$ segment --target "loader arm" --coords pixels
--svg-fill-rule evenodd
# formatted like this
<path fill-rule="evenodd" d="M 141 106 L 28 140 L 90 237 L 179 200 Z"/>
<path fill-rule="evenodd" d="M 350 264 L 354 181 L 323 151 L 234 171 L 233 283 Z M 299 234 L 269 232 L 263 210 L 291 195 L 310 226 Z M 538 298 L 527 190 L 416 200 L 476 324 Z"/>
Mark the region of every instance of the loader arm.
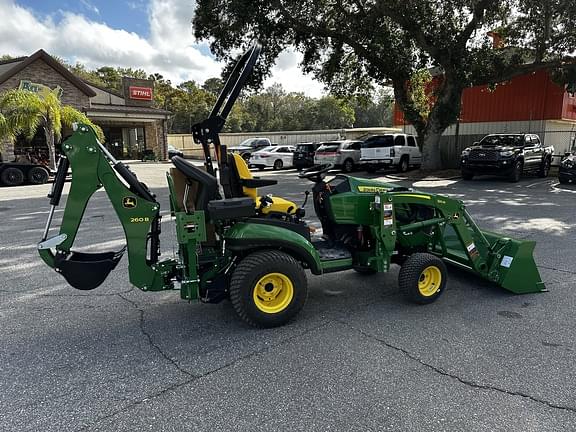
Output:
<path fill-rule="evenodd" d="M 81 289 L 92 289 L 101 284 L 110 272 L 117 264 L 126 249 L 128 253 L 130 283 L 144 290 L 172 289 L 171 277 L 176 264 L 173 260 L 159 262 L 160 207 L 152 193 L 124 164 L 115 160 L 99 141 L 91 127 L 79 123 L 74 134 L 62 146 L 66 159 L 61 162 L 51 194 L 51 211 L 42 240 L 38 246 L 40 255 L 47 264 L 63 275 L 72 286 Z M 126 241 L 126 247 L 116 252 L 95 253 L 75 252 L 72 249 L 88 203 L 93 194 L 103 187 L 122 225 Z M 72 170 L 72 182 L 58 236 L 48 238 L 52 217 L 55 208 L 59 203 L 69 163 Z"/>
<path fill-rule="evenodd" d="M 376 195 L 374 208 L 378 211 L 379 226 L 377 234 L 384 246 L 383 251 L 391 251 L 396 249 L 395 244 L 408 248 L 426 245 L 427 252 L 437 255 L 449 264 L 465 269 L 514 293 L 530 293 L 546 291 L 533 257 L 534 241 L 517 240 L 491 232 L 481 230 L 471 217 L 462 201 L 443 196 L 413 191 L 403 192 L 382 192 Z M 418 205 L 435 209 L 433 218 L 405 224 L 399 223 L 396 210 L 403 205 Z"/>

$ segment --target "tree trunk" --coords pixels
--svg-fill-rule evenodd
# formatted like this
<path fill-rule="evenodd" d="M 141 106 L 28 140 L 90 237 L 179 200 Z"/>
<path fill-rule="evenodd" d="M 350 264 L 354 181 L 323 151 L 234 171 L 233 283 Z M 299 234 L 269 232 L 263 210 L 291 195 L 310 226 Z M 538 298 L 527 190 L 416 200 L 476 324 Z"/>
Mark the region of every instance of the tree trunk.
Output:
<path fill-rule="evenodd" d="M 48 127 L 44 127 L 45 136 L 49 154 L 49 159 L 50 169 L 55 171 L 56 169 L 55 147 L 55 143 L 54 131 Z"/>
<path fill-rule="evenodd" d="M 442 163 L 440 146 L 440 142 L 442 133 L 435 133 L 431 131 L 424 135 L 424 141 L 422 149 L 422 170 L 438 170 L 442 168 Z"/>

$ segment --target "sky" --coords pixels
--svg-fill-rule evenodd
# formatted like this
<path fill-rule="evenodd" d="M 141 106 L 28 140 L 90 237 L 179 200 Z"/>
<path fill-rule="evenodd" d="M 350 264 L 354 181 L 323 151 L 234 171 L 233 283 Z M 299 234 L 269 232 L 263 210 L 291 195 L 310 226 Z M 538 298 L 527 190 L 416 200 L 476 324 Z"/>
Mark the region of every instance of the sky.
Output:
<path fill-rule="evenodd" d="M 32 54 L 40 48 L 73 64 L 79 61 L 92 70 L 104 65 L 145 69 L 149 73 L 160 73 L 176 84 L 190 79 L 200 83 L 211 77 L 220 76 L 222 66 L 211 54 L 207 43 L 195 41 L 191 25 L 195 4 L 195 0 L 0 0 L 0 55 L 24 56 Z M 265 82 L 265 86 L 280 82 L 287 91 L 298 91 L 314 97 L 324 94 L 323 85 L 302 73 L 298 65 L 302 55 L 289 49 L 280 55 L 269 79 Z"/>

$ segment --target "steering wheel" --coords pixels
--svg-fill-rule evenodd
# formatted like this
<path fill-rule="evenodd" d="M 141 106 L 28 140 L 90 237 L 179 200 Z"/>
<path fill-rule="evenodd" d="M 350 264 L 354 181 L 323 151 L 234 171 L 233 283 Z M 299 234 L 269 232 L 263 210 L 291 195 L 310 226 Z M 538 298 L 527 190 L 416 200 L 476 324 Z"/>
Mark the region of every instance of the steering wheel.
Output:
<path fill-rule="evenodd" d="M 208 118 L 219 117 L 226 119 L 232 108 L 246 80 L 252 71 L 261 51 L 261 46 L 255 41 L 252 46 L 247 50 L 237 62 L 224 87 L 220 93 L 216 102 Z"/>
<path fill-rule="evenodd" d="M 326 173 L 334 168 L 334 164 L 324 164 L 322 165 L 316 165 L 301 172 L 298 176 L 300 178 L 304 178 L 312 181 L 315 183 L 321 182 L 324 178 Z"/>

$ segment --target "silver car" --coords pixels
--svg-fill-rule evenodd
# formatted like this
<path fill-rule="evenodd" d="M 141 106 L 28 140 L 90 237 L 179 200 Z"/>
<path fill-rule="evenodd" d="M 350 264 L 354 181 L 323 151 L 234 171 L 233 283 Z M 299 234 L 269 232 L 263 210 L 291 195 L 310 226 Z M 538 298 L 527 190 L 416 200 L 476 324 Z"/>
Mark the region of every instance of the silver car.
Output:
<path fill-rule="evenodd" d="M 358 167 L 361 155 L 361 141 L 344 140 L 342 141 L 336 141 L 324 142 L 316 151 L 314 158 L 314 164 L 334 164 L 336 168 L 342 169 L 343 172 L 351 172 Z"/>

